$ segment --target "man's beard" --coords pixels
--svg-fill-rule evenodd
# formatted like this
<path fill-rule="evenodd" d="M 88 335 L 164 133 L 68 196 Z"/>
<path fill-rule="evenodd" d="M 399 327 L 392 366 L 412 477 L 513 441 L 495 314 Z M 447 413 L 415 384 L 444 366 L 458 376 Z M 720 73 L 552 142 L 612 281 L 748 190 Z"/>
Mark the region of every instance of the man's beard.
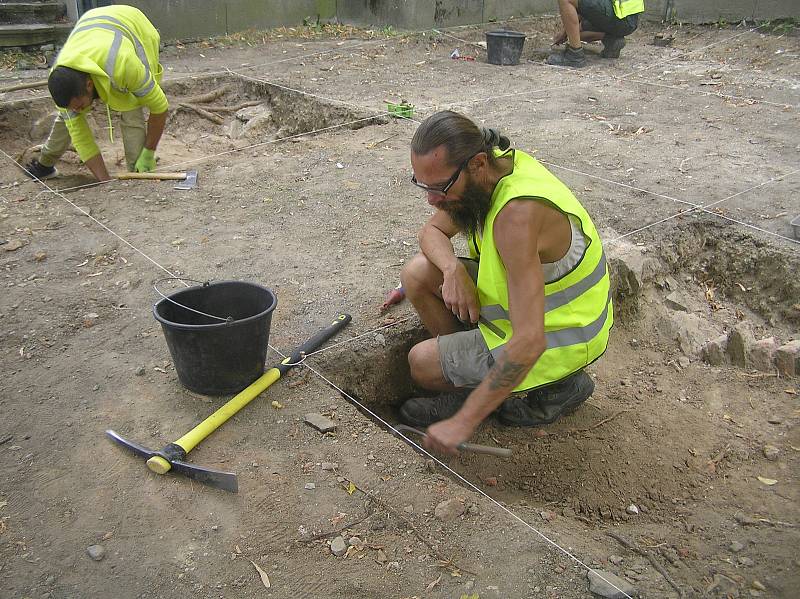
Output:
<path fill-rule="evenodd" d="M 491 194 L 483 190 L 470 179 L 465 185 L 464 191 L 461 195 L 461 199 L 442 203 L 441 208 L 446 211 L 453 221 L 469 236 L 478 231 L 482 230 L 485 219 L 491 206 Z"/>

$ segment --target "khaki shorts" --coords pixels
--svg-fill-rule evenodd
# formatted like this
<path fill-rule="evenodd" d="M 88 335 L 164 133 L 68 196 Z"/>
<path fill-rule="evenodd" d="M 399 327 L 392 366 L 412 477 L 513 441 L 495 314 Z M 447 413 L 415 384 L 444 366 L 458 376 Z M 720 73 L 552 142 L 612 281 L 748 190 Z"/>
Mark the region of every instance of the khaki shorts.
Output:
<path fill-rule="evenodd" d="M 487 375 L 494 363 L 494 360 L 479 329 L 474 325 L 469 325 L 466 330 L 438 337 L 438 347 L 440 363 L 444 377 L 448 382 L 456 387 L 469 388 L 477 387 Z M 460 258 L 473 280 L 477 283 L 478 261 L 465 258 Z"/>

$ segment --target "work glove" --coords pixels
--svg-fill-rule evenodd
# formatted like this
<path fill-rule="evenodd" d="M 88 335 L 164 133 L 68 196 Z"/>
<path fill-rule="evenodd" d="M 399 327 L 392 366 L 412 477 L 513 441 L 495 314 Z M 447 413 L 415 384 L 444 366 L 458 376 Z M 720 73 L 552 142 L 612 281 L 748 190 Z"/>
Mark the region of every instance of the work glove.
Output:
<path fill-rule="evenodd" d="M 149 172 L 155 169 L 156 165 L 155 151 L 145 148 L 143 148 L 135 164 L 134 169 L 137 173 Z"/>

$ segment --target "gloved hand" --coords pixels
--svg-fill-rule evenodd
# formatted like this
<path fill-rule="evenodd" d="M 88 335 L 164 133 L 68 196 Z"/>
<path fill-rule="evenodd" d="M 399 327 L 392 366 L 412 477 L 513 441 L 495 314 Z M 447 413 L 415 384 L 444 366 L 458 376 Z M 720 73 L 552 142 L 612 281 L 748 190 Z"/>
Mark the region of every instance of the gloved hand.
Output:
<path fill-rule="evenodd" d="M 139 173 L 149 172 L 155 169 L 156 165 L 155 151 L 145 148 L 143 148 L 134 166 L 135 171 Z"/>

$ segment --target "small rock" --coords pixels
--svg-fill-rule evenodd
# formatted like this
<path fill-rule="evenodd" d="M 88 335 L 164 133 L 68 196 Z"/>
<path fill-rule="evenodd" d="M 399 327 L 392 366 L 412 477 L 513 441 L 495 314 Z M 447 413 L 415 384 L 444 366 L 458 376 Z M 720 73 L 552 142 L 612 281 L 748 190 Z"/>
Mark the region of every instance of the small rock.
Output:
<path fill-rule="evenodd" d="M 782 418 L 776 415 L 772 415 L 774 416 L 770 416 L 767 420 L 768 423 L 773 424 L 780 424 L 783 422 Z"/>
<path fill-rule="evenodd" d="M 106 552 L 104 547 L 101 545 L 92 545 L 87 548 L 87 553 L 93 561 L 101 561 L 104 557 Z"/>
<path fill-rule="evenodd" d="M 539 513 L 542 518 L 542 519 L 549 522 L 554 520 L 557 518 L 557 514 L 553 511 L 546 510 Z"/>
<path fill-rule="evenodd" d="M 316 487 L 315 483 L 311 482 L 307 483 L 306 483 L 304 487 L 307 490 L 314 490 Z"/>
<path fill-rule="evenodd" d="M 790 342 L 778 348 L 775 354 L 775 362 L 781 376 L 790 377 L 800 376 L 800 339 Z"/>
<path fill-rule="evenodd" d="M 750 349 L 755 344 L 755 340 L 750 324 L 743 322 L 736 325 L 728 336 L 727 353 L 732 364 L 742 367 L 749 367 Z"/>
<path fill-rule="evenodd" d="M 321 465 L 321 469 L 324 471 L 333 471 L 337 469 L 338 469 L 338 463 L 332 462 L 323 462 Z"/>
<path fill-rule="evenodd" d="M 609 562 L 615 565 L 619 565 L 623 562 L 623 558 L 621 556 L 613 555 L 612 555 L 608 557 L 609 561 Z"/>
<path fill-rule="evenodd" d="M 763 447 L 763 453 L 764 457 L 771 461 L 775 461 L 779 458 L 780 450 L 776 447 L 768 444 Z"/>
<path fill-rule="evenodd" d="M 375 334 L 375 339 L 378 344 L 385 347 L 386 343 L 386 339 L 384 335 L 380 333 L 376 333 L 378 334 Z"/>
<path fill-rule="evenodd" d="M 715 592 L 720 596 L 725 597 L 729 596 L 738 597 L 739 595 L 739 591 L 738 584 L 734 580 L 727 576 L 721 574 L 717 574 L 712 581 L 711 584 L 706 587 L 706 595 Z"/>
<path fill-rule="evenodd" d="M 24 245 L 22 241 L 15 239 L 11 239 L 6 243 L 1 246 L 5 251 L 15 251 L 19 249 Z"/>
<path fill-rule="evenodd" d="M 487 477 L 484 481 L 485 485 L 491 487 L 496 487 L 498 482 L 496 477 Z"/>
<path fill-rule="evenodd" d="M 760 591 L 765 591 L 767 590 L 764 584 L 762 583 L 758 580 L 753 580 L 751 583 L 752 588 L 757 590 Z"/>
<path fill-rule="evenodd" d="M 464 503 L 461 499 L 453 498 L 441 502 L 437 505 L 434 511 L 435 517 L 443 521 L 452 521 L 459 517 L 463 514 L 465 509 Z"/>
<path fill-rule="evenodd" d="M 47 254 L 43 251 L 39 251 L 34 254 L 34 259 L 36 262 L 40 262 L 44 261 L 47 257 Z"/>
<path fill-rule="evenodd" d="M 629 514 L 634 515 L 638 515 L 639 513 L 639 509 L 635 504 L 631 504 L 626 508 L 626 512 Z"/>
<path fill-rule="evenodd" d="M 702 351 L 703 359 L 709 364 L 713 366 L 719 366 L 725 363 L 727 352 L 728 337 L 725 334 L 713 340 L 707 342 Z"/>
<path fill-rule="evenodd" d="M 413 513 L 414 509 L 412 504 L 411 506 L 410 504 L 403 507 L 403 511 L 408 514 L 409 514 Z"/>
<path fill-rule="evenodd" d="M 754 565 L 754 561 L 750 558 L 745 556 L 740 556 L 737 561 L 740 565 L 745 566 L 752 566 Z"/>
<path fill-rule="evenodd" d="M 331 551 L 335 556 L 339 557 L 345 554 L 347 550 L 348 546 L 343 537 L 341 536 L 337 536 L 332 540 L 330 547 Z"/>
<path fill-rule="evenodd" d="M 734 541 L 728 547 L 731 552 L 736 553 L 740 552 L 744 549 L 744 545 L 740 542 L 736 541 Z"/>
<path fill-rule="evenodd" d="M 364 542 L 357 536 L 353 536 L 349 539 L 348 540 L 348 544 L 351 546 L 361 545 Z"/>
<path fill-rule="evenodd" d="M 680 356 L 678 359 L 678 363 L 680 367 L 685 369 L 689 366 L 691 362 L 689 358 L 685 356 Z"/>
<path fill-rule="evenodd" d="M 380 564 L 383 564 L 387 562 L 387 557 L 385 553 L 382 549 L 378 549 L 377 552 L 375 560 Z"/>
<path fill-rule="evenodd" d="M 146 370 L 144 366 L 139 366 L 135 369 L 134 374 L 137 376 L 142 376 L 145 374 Z"/>
<path fill-rule="evenodd" d="M 623 599 L 627 596 L 635 596 L 636 592 L 635 588 L 628 582 L 621 578 L 609 572 L 602 570 L 588 570 L 589 586 L 589 590 L 593 593 L 609 599 Z"/>
<path fill-rule="evenodd" d="M 304 421 L 311 426 L 323 433 L 331 432 L 336 429 L 336 424 L 328 418 L 318 413 L 309 413 L 304 416 Z"/>
<path fill-rule="evenodd" d="M 760 340 L 754 343 L 750 348 L 750 353 L 749 360 L 753 368 L 763 372 L 770 372 L 774 370 L 774 359 L 778 347 L 774 337 Z"/>
<path fill-rule="evenodd" d="M 688 312 L 689 310 L 687 305 L 688 303 L 686 299 L 683 294 L 679 291 L 674 291 L 665 298 L 665 305 L 671 309 L 677 311 Z"/>
<path fill-rule="evenodd" d="M 400 563 L 397 561 L 390 561 L 392 562 L 388 562 L 387 566 L 386 566 L 388 570 L 392 570 L 399 571 L 401 568 Z"/>

